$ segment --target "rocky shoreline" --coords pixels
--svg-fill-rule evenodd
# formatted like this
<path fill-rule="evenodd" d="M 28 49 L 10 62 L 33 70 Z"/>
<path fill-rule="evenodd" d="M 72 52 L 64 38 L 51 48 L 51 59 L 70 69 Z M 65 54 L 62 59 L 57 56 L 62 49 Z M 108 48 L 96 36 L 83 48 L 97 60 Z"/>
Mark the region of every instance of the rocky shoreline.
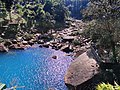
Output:
<path fill-rule="evenodd" d="M 0 52 L 10 52 L 8 51 L 12 49 L 19 50 L 24 50 L 30 47 L 35 44 L 38 44 L 40 48 L 51 48 L 56 50 L 60 50 L 61 51 L 66 52 L 66 55 L 69 56 L 73 57 L 74 61 L 78 62 L 82 62 L 81 61 L 79 58 L 79 60 L 75 60 L 88 51 L 89 50 L 91 45 L 91 39 L 87 38 L 87 39 L 82 35 L 84 30 L 85 24 L 80 20 L 70 20 L 71 24 L 70 26 L 60 30 L 48 30 L 50 31 L 44 34 L 40 33 L 34 33 L 32 37 L 30 38 L 26 38 L 22 36 L 20 36 L 15 39 L 8 39 L 4 41 L 4 42 L 0 44 Z M 73 77 L 76 75 L 72 74 L 67 74 L 69 72 L 72 70 L 75 71 L 73 67 L 72 66 L 70 71 L 69 70 L 69 69 L 67 70 L 65 77 L 65 83 L 68 87 L 68 89 L 70 85 L 67 85 L 71 83 L 69 77 L 69 76 Z M 84 69 L 85 68 L 83 68 L 77 73 L 82 72 L 86 71 Z M 57 59 L 57 56 L 55 55 L 51 57 L 54 59 Z M 87 57 L 86 61 L 83 60 L 83 63 L 89 61 Z M 78 68 L 85 67 L 84 66 L 83 64 L 83 67 L 81 63 L 80 64 L 81 67 Z M 87 70 L 89 70 L 90 67 L 89 66 Z M 76 69 L 79 67 L 77 66 L 75 69 Z M 72 78 L 73 80 L 74 83 L 74 78 Z M 80 63 L 75 64 L 77 65 Z M 91 63 L 90 66 L 92 66 Z M 78 85 L 77 83 L 76 87 Z M 74 62 L 71 64 L 72 65 Z M 88 71 L 85 72 L 87 73 Z M 79 76 L 82 74 L 78 75 Z M 95 63 L 94 65 L 96 65 Z M 75 81 L 77 81 L 76 79 Z"/>
<path fill-rule="evenodd" d="M 23 37 L 17 37 L 17 39 L 9 40 L 11 39 L 6 40 L 2 43 L 0 45 L 1 48 L 0 48 L 0 52 L 7 52 L 12 49 L 20 50 L 24 50 L 28 48 L 29 47 L 30 47 L 35 44 L 39 44 L 39 47 L 51 48 L 56 50 L 60 50 L 69 54 L 66 55 L 72 56 L 76 58 L 77 57 L 83 53 L 88 49 L 90 45 L 90 41 L 92 40 L 88 39 L 87 39 L 82 36 L 82 33 L 84 29 L 85 24 L 80 20 L 70 20 L 71 24 L 70 26 L 65 28 L 61 30 L 51 30 L 45 34 L 37 33 L 34 34 L 32 38 L 28 39 L 30 38 L 27 39 Z"/>
<path fill-rule="evenodd" d="M 0 52 L 7 52 L 12 49 L 19 50 L 24 50 L 30 47 L 32 47 L 32 45 L 37 44 L 38 44 L 40 48 L 51 48 L 53 49 L 62 51 L 66 53 L 66 56 L 70 56 L 73 57 L 74 62 L 80 55 L 81 55 L 87 51 L 90 47 L 91 39 L 87 38 L 87 39 L 82 35 L 84 30 L 85 24 L 80 20 L 70 20 L 71 24 L 70 26 L 60 30 L 51 30 L 48 32 L 44 34 L 40 33 L 34 33 L 32 37 L 30 38 L 21 37 L 17 37 L 17 39 L 12 40 L 8 39 L 10 40 L 5 40 L 4 42 L 0 44 Z M 55 55 L 51 57 L 54 59 L 57 59 L 57 56 Z M 65 83 L 69 84 L 66 81 L 70 79 L 66 79 L 65 82 Z M 68 72 L 67 70 L 66 74 Z"/>

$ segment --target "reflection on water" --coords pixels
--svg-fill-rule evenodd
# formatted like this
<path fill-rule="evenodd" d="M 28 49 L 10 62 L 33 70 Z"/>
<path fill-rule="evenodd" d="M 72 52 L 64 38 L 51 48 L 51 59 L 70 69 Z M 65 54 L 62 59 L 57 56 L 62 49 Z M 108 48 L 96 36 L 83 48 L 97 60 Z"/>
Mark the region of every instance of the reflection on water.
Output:
<path fill-rule="evenodd" d="M 71 57 L 65 56 L 65 53 L 64 53 L 60 51 L 56 51 L 51 49 L 42 48 L 36 47 L 38 48 L 31 48 L 27 50 L 23 51 L 22 50 L 18 51 L 12 51 L 8 53 L 0 53 L 0 82 L 7 84 L 8 87 L 14 86 L 16 85 L 21 86 L 25 86 L 25 88 L 19 89 L 17 90 L 67 90 L 67 89 L 64 83 L 64 75 L 67 68 L 72 60 Z M 57 57 L 57 59 L 54 59 L 50 58 L 54 55 L 58 56 Z"/>

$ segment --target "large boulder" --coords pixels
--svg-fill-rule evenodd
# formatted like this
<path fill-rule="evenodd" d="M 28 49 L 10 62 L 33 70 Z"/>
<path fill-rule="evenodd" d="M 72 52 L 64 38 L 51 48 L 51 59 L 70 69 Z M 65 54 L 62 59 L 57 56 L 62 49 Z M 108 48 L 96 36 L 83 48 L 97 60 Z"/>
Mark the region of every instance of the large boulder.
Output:
<path fill-rule="evenodd" d="M 63 39 L 63 41 L 67 41 L 66 42 L 68 41 L 71 42 L 76 38 L 73 36 L 64 36 Z"/>
<path fill-rule="evenodd" d="M 88 81 L 100 72 L 98 72 L 99 68 L 98 65 L 95 59 L 94 58 L 94 57 L 91 51 L 89 49 L 88 51 L 84 53 L 77 58 L 76 58 L 74 62 L 72 62 L 67 71 L 65 77 L 65 82 L 67 85 L 71 85 L 76 87 L 82 84 L 87 82 Z M 81 88 L 80 90 L 82 90 Z"/>
<path fill-rule="evenodd" d="M 70 45 L 66 45 L 62 47 L 61 48 L 60 50 L 67 53 L 72 52 L 73 52 L 73 50 L 71 46 Z"/>

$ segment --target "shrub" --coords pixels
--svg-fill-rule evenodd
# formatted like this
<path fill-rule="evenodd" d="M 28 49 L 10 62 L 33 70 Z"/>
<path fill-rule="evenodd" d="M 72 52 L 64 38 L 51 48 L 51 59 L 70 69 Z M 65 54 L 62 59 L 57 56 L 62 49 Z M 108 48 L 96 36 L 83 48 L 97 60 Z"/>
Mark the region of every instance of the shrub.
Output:
<path fill-rule="evenodd" d="M 96 90 L 120 90 L 120 86 L 115 82 L 115 85 L 112 85 L 108 83 L 108 84 L 103 83 L 99 84 L 96 88 Z"/>
<path fill-rule="evenodd" d="M 25 33 L 23 36 L 25 41 L 26 39 L 27 41 L 33 39 L 34 37 L 34 35 L 32 34 Z"/>
<path fill-rule="evenodd" d="M 4 40 L 4 39 L 0 37 L 0 42 L 1 44 Z"/>
<path fill-rule="evenodd" d="M 73 43 L 75 46 L 80 45 L 80 41 L 78 40 L 74 40 Z"/>

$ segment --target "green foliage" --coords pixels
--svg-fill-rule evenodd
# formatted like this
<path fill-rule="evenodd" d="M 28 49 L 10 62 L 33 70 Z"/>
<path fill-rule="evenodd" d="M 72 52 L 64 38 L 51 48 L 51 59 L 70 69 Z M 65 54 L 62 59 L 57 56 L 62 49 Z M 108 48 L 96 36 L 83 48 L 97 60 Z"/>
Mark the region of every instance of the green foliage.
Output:
<path fill-rule="evenodd" d="M 118 61 L 117 56 L 118 58 L 118 53 L 116 49 L 118 48 L 117 43 L 120 42 L 120 35 L 119 37 L 120 29 L 119 31 L 120 25 L 120 10 L 118 9 L 119 7 L 119 0 L 90 0 L 88 7 L 87 7 L 83 13 L 83 14 L 85 18 L 88 22 L 86 26 L 86 30 L 85 32 L 86 36 L 92 37 L 90 38 L 94 41 L 93 42 L 97 43 L 103 47 L 105 49 L 109 49 L 110 53 L 109 51 L 110 58 L 112 54 L 112 58 L 115 63 L 119 62 Z"/>
<path fill-rule="evenodd" d="M 0 18 L 5 18 L 7 16 L 6 7 L 5 9 L 5 5 L 6 4 L 2 3 L 2 1 L 0 1 L 0 8 L 1 6 L 0 11 Z"/>
<path fill-rule="evenodd" d="M 60 4 L 55 4 L 54 9 L 54 16 L 56 21 L 59 22 L 64 22 L 67 17 L 69 16 L 69 12 L 65 12 L 68 11 L 66 7 L 64 5 Z"/>
<path fill-rule="evenodd" d="M 25 33 L 23 36 L 25 40 L 30 40 L 34 38 L 34 35 L 32 34 Z"/>
<path fill-rule="evenodd" d="M 22 31 L 20 29 L 26 28 L 24 30 L 28 32 L 32 32 L 29 30 L 33 30 L 34 28 L 38 30 L 44 30 L 46 32 L 47 30 L 63 26 L 65 23 L 66 18 L 68 18 L 69 14 L 68 10 L 63 3 L 63 1 L 61 0 L 33 0 L 35 1 L 27 0 L 0 0 L 0 26 L 2 27 L 7 25 L 9 27 L 4 31 L 5 37 L 8 36 L 13 37 L 13 34 L 15 38 L 17 36 L 15 35 Z M 11 28 L 9 24 L 13 23 L 11 24 L 14 24 L 11 26 L 15 26 Z M 23 25 L 25 26 L 21 27 L 22 25 L 20 24 L 25 24 Z M 16 25 L 17 25 L 18 25 L 17 28 Z M 24 32 L 23 30 L 22 32 Z M 10 36 L 9 34 L 10 32 Z"/>
<path fill-rule="evenodd" d="M 80 41 L 78 40 L 74 40 L 73 43 L 75 45 L 80 45 Z"/>
<path fill-rule="evenodd" d="M 0 37 L 0 42 L 1 44 L 4 40 L 4 39 Z"/>
<path fill-rule="evenodd" d="M 120 86 L 116 83 L 115 82 L 115 86 L 112 85 L 108 83 L 109 84 L 101 83 L 103 84 L 99 84 L 96 88 L 96 90 L 120 90 Z"/>
<path fill-rule="evenodd" d="M 14 0 L 1 0 L 1 2 L 5 4 L 5 7 L 8 12 L 10 12 L 13 4 Z"/>
<path fill-rule="evenodd" d="M 45 0 L 43 4 L 42 2 L 40 3 L 39 4 L 37 0 L 33 2 L 30 2 L 24 1 L 25 4 L 24 5 L 19 3 L 24 3 L 20 1 L 19 0 L 18 4 L 15 4 L 16 9 L 17 13 L 21 15 L 27 22 L 27 25 L 29 28 L 34 27 L 39 27 L 49 29 L 49 28 L 53 28 L 55 24 L 56 23 L 61 22 L 65 22 L 66 18 L 69 16 L 68 9 L 62 4 L 61 0 Z"/>

